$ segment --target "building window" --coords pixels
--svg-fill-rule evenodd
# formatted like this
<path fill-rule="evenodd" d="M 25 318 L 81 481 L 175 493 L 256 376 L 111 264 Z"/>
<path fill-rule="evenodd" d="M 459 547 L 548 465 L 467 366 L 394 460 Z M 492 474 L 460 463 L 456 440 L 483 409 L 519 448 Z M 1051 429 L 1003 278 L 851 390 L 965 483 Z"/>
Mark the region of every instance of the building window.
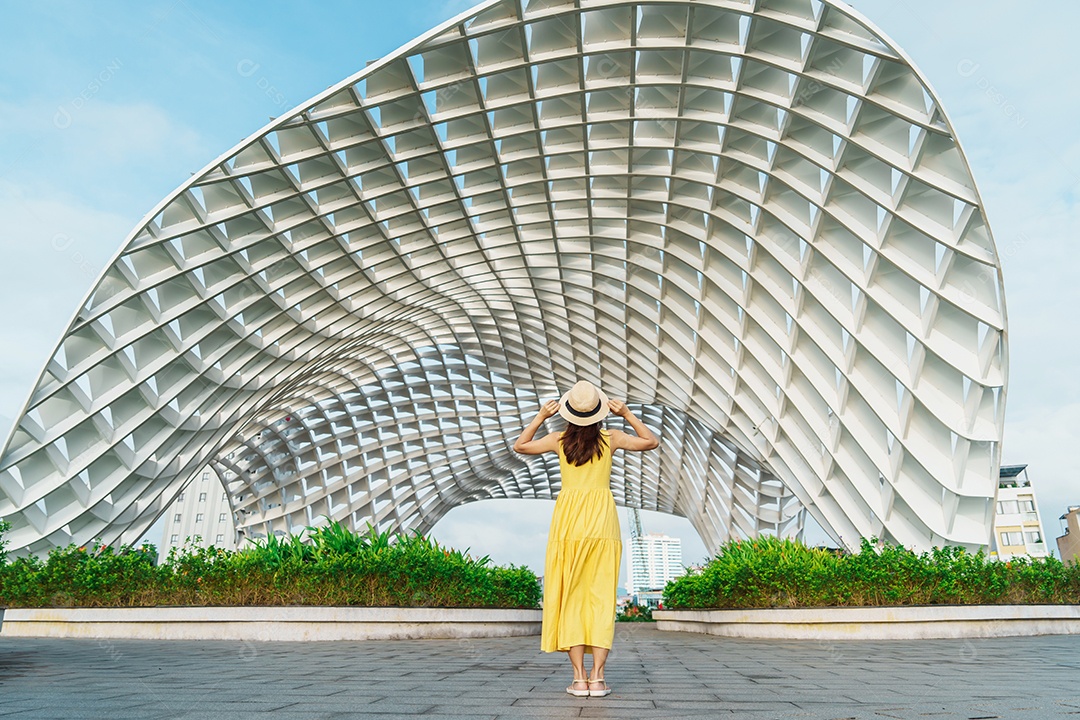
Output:
<path fill-rule="evenodd" d="M 1038 531 L 1029 531 L 1024 533 L 1026 537 L 1027 543 L 1034 544 L 1043 542 L 1041 535 Z"/>
<path fill-rule="evenodd" d="M 196 518 L 195 522 L 198 523 L 202 523 L 204 519 L 204 514 L 200 513 L 198 513 L 197 515 L 196 513 Z"/>
<path fill-rule="evenodd" d="M 214 542 L 219 545 L 224 543 L 224 535 L 219 533 L 216 537 L 216 541 Z"/>
<path fill-rule="evenodd" d="M 170 544 L 174 545 L 178 544 L 178 535 L 176 534 L 172 534 L 170 540 Z"/>
<path fill-rule="evenodd" d="M 1035 506 L 1033 500 L 1019 500 L 1020 508 L 1023 512 L 1027 512 L 1032 513 L 1036 511 Z"/>
<path fill-rule="evenodd" d="M 209 472 L 203 472 L 202 475 L 202 480 L 204 481 L 208 481 L 209 479 Z"/>
<path fill-rule="evenodd" d="M 174 516 L 174 522 L 177 523 L 181 522 L 181 517 L 182 517 L 180 513 L 176 513 Z"/>
<path fill-rule="evenodd" d="M 204 492 L 205 493 L 200 493 L 198 499 L 199 502 L 205 502 L 207 498 L 207 494 Z"/>
<path fill-rule="evenodd" d="M 183 501 L 186 493 L 182 492 L 178 494 L 177 501 Z"/>
<path fill-rule="evenodd" d="M 226 522 L 226 513 L 220 513 L 219 516 L 218 521 L 221 522 Z"/>
<path fill-rule="evenodd" d="M 1017 514 L 1019 511 L 1019 507 L 1016 500 L 998 501 L 998 515 L 1009 514 Z"/>
<path fill-rule="evenodd" d="M 1002 532 L 1000 535 L 1002 544 L 1006 546 L 1021 546 L 1024 544 L 1023 535 L 1021 532 Z"/>
<path fill-rule="evenodd" d="M 224 491 L 222 494 L 222 501 L 226 501 L 227 499 L 227 495 Z"/>

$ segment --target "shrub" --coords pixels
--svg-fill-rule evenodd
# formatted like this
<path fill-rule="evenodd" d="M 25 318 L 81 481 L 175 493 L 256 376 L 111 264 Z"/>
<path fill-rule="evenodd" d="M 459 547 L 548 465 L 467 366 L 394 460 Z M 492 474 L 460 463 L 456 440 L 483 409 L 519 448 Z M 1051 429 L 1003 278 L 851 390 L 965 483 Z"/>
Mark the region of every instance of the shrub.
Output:
<path fill-rule="evenodd" d="M 493 567 L 488 557 L 474 558 L 463 552 L 444 547 L 421 535 L 393 535 L 372 530 L 358 535 L 335 523 L 310 532 L 306 542 L 295 536 L 269 539 L 239 551 L 191 546 L 171 550 L 166 561 L 157 567 L 153 546 L 115 550 L 109 547 L 78 548 L 73 546 L 52 551 L 45 561 L 33 557 L 21 558 L 2 569 L 6 578 L 0 581 L 0 605 L 24 607 L 60 606 L 247 605 L 324 605 L 536 608 L 540 598 L 539 580 L 527 567 Z"/>
<path fill-rule="evenodd" d="M 616 614 L 616 622 L 653 622 L 652 609 L 647 606 L 642 606 L 632 603 L 622 611 Z"/>
<path fill-rule="evenodd" d="M 1059 604 L 1080 602 L 1080 565 L 1065 565 L 1055 559 L 1019 559 L 1005 562 L 989 559 L 983 552 L 971 553 L 960 547 L 935 548 L 921 555 L 900 546 L 863 540 L 858 554 L 836 554 L 827 550 L 808 547 L 791 539 L 761 538 L 729 542 L 701 571 L 693 571 L 667 584 L 664 595 L 665 608 L 737 608 L 959 604 Z"/>

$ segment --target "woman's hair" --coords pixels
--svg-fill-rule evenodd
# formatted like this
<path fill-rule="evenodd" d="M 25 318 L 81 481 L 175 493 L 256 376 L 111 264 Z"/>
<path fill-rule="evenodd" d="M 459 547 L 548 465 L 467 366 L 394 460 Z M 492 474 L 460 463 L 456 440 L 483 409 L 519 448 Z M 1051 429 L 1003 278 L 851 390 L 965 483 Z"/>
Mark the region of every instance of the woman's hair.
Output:
<path fill-rule="evenodd" d="M 593 460 L 601 457 L 607 441 L 601 432 L 601 422 L 582 426 L 568 423 L 560 439 L 564 454 L 569 462 L 575 466 L 582 466 Z"/>

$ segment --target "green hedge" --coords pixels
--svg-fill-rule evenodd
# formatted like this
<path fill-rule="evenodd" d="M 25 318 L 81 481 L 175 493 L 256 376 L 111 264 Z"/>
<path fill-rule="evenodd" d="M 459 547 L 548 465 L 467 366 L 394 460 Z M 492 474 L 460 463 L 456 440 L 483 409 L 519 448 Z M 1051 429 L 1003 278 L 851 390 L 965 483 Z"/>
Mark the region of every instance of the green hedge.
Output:
<path fill-rule="evenodd" d="M 307 544 L 296 537 L 269 540 L 239 551 L 192 547 L 172 551 L 165 563 L 157 564 L 154 546 L 114 548 L 100 545 L 56 549 L 44 560 L 31 556 L 0 565 L 0 607 L 137 607 L 167 605 L 277 606 L 288 605 L 535 608 L 540 600 L 540 587 L 536 575 L 526 567 L 493 567 L 487 557 L 476 559 L 419 535 L 392 535 L 385 533 L 354 534 L 337 523 L 312 532 Z"/>
<path fill-rule="evenodd" d="M 729 542 L 706 566 L 669 583 L 664 592 L 664 608 L 755 608 L 786 607 L 1003 604 L 1080 604 L 1080 564 L 1065 564 L 1055 559 L 1018 559 L 1006 562 L 988 558 L 983 552 L 974 554 L 957 547 L 936 548 L 921 555 L 899 546 L 863 541 L 859 553 L 841 554 L 771 537 Z"/>

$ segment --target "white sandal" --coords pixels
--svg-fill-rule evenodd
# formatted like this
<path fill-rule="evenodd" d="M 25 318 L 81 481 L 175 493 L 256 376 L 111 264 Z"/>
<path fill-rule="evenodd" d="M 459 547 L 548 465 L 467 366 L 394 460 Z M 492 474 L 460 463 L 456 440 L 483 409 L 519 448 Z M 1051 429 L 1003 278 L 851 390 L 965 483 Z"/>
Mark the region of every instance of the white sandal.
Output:
<path fill-rule="evenodd" d="M 601 679 L 591 680 L 593 679 L 588 680 L 589 685 L 603 682 L 604 688 L 600 690 L 589 690 L 589 697 L 604 697 L 611 694 L 612 691 L 605 681 L 602 677 Z"/>
<path fill-rule="evenodd" d="M 588 688 L 589 681 L 587 678 L 582 680 L 576 679 L 572 681 L 571 685 L 566 688 L 566 692 L 571 695 L 577 697 L 590 697 L 591 692 Z M 584 683 L 588 686 L 583 690 L 575 689 L 574 685 L 578 683 Z"/>

